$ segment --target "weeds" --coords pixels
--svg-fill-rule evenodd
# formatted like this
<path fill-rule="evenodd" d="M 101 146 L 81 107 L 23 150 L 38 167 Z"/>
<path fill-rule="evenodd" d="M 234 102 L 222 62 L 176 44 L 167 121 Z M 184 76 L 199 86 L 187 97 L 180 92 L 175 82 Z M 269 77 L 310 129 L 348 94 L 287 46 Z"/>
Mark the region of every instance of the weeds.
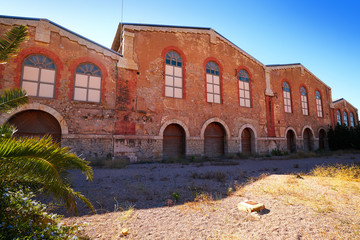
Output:
<path fill-rule="evenodd" d="M 347 181 L 360 181 L 360 166 L 354 164 L 350 165 L 336 164 L 335 165 L 323 166 L 318 166 L 314 169 L 312 170 L 310 174 L 314 176 L 321 177 L 329 177 Z"/>

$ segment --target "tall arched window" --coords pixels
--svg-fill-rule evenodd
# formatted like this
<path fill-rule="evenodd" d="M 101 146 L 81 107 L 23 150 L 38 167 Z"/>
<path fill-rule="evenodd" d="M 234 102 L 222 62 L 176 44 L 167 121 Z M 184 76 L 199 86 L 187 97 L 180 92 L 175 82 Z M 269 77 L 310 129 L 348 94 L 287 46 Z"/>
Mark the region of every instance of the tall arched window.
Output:
<path fill-rule="evenodd" d="M 317 116 L 319 117 L 323 117 L 322 106 L 322 102 L 321 95 L 319 91 L 316 91 L 316 100 L 317 112 Z"/>
<path fill-rule="evenodd" d="M 308 105 L 307 92 L 305 88 L 306 87 L 301 87 L 300 91 L 301 95 L 301 97 L 302 111 L 303 115 L 309 115 L 308 109 Z"/>
<path fill-rule="evenodd" d="M 350 126 L 353 127 L 355 126 L 354 116 L 352 112 L 350 114 Z"/>
<path fill-rule="evenodd" d="M 342 123 L 340 110 L 337 110 L 337 114 L 336 112 L 337 116 L 337 122 L 340 126 Z"/>
<path fill-rule="evenodd" d="M 21 83 L 21 88 L 25 90 L 29 96 L 43 97 L 48 98 L 54 98 L 55 85 L 56 75 L 56 67 L 53 61 L 47 57 L 42 55 L 31 55 L 24 60 L 23 65 Z"/>
<path fill-rule="evenodd" d="M 176 52 L 174 51 L 168 51 L 165 57 L 165 97 L 183 98 L 183 79 L 182 66 L 183 64 L 181 56 Z"/>
<path fill-rule="evenodd" d="M 76 69 L 74 85 L 74 100 L 80 101 L 97 102 L 101 102 L 101 94 L 102 76 L 101 72 L 99 68 L 93 64 L 89 63 L 84 63 L 79 65 Z"/>
<path fill-rule="evenodd" d="M 285 112 L 291 113 L 292 112 L 291 103 L 291 96 L 290 87 L 288 83 L 286 82 L 284 82 L 282 87 L 283 91 L 284 103 L 284 108 Z"/>
<path fill-rule="evenodd" d="M 345 126 L 348 126 L 348 117 L 347 112 L 344 111 L 344 115 L 343 113 L 344 117 L 344 122 Z"/>
<path fill-rule="evenodd" d="M 240 102 L 240 106 L 247 107 L 251 107 L 251 103 L 250 86 L 250 81 L 248 73 L 244 70 L 240 70 L 238 75 L 239 79 L 239 90 Z"/>
<path fill-rule="evenodd" d="M 215 62 L 211 61 L 209 61 L 206 65 L 206 77 L 207 87 L 206 85 L 207 93 L 207 102 L 214 103 L 221 103 L 220 76 L 220 72 L 219 67 Z"/>

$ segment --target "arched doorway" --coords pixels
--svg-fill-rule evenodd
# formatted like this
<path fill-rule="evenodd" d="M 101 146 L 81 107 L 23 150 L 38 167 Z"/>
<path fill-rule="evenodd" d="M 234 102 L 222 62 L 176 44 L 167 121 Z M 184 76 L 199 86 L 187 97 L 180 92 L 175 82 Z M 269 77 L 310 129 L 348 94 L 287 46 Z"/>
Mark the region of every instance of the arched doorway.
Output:
<path fill-rule="evenodd" d="M 204 135 L 204 148 L 205 156 L 212 157 L 216 157 L 223 156 L 224 154 L 224 149 L 225 143 L 224 145 L 225 137 L 225 132 L 223 128 L 219 123 L 213 122 L 208 125 L 205 130 Z"/>
<path fill-rule="evenodd" d="M 251 130 L 252 129 L 246 128 L 242 131 L 241 138 L 241 145 L 242 153 L 251 154 L 252 150 L 252 135 Z"/>
<path fill-rule="evenodd" d="M 325 143 L 326 133 L 324 129 L 321 129 L 319 132 L 319 149 L 321 150 L 325 149 Z"/>
<path fill-rule="evenodd" d="M 183 129 L 180 125 L 176 124 L 169 124 L 165 129 L 163 135 L 163 156 L 165 159 L 168 158 L 181 157 L 185 155 L 185 133 Z"/>
<path fill-rule="evenodd" d="M 61 142 L 61 128 L 59 122 L 50 114 L 46 112 L 38 110 L 25 110 L 27 111 L 20 112 L 11 117 L 8 121 L 9 124 L 13 125 L 18 129 L 14 136 L 17 137 L 42 137 L 46 135 L 51 135 L 54 142 Z"/>
<path fill-rule="evenodd" d="M 312 146 L 312 142 L 313 138 L 312 133 L 310 129 L 307 128 L 304 130 L 303 137 L 304 151 L 312 151 L 313 147 Z"/>
<path fill-rule="evenodd" d="M 295 152 L 296 150 L 296 142 L 295 135 L 294 131 L 290 130 L 288 130 L 286 135 L 287 143 L 287 148 L 289 152 Z"/>

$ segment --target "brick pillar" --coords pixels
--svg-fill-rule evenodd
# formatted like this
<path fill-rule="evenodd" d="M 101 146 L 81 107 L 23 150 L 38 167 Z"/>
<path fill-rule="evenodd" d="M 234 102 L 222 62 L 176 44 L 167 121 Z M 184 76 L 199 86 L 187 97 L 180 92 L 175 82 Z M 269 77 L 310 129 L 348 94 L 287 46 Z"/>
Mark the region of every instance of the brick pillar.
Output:
<path fill-rule="evenodd" d="M 276 137 L 275 130 L 274 112 L 273 99 L 273 97 L 269 96 L 265 96 L 266 98 L 266 111 L 267 121 L 268 137 Z"/>

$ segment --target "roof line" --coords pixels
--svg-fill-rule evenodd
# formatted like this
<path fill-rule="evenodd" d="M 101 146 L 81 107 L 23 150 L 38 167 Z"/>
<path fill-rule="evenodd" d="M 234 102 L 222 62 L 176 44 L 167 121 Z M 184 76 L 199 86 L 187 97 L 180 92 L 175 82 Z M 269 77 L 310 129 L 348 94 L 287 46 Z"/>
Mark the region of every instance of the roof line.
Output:
<path fill-rule="evenodd" d="M 0 18 L 16 19 L 23 20 L 42 21 L 40 20 L 46 21 L 54 25 L 55 26 L 60 28 L 83 39 L 101 47 L 117 55 L 122 56 L 121 54 L 115 51 L 100 44 L 79 34 L 60 25 L 52 21 L 45 18 L 40 18 L 22 17 L 12 16 L 0 15 Z"/>

